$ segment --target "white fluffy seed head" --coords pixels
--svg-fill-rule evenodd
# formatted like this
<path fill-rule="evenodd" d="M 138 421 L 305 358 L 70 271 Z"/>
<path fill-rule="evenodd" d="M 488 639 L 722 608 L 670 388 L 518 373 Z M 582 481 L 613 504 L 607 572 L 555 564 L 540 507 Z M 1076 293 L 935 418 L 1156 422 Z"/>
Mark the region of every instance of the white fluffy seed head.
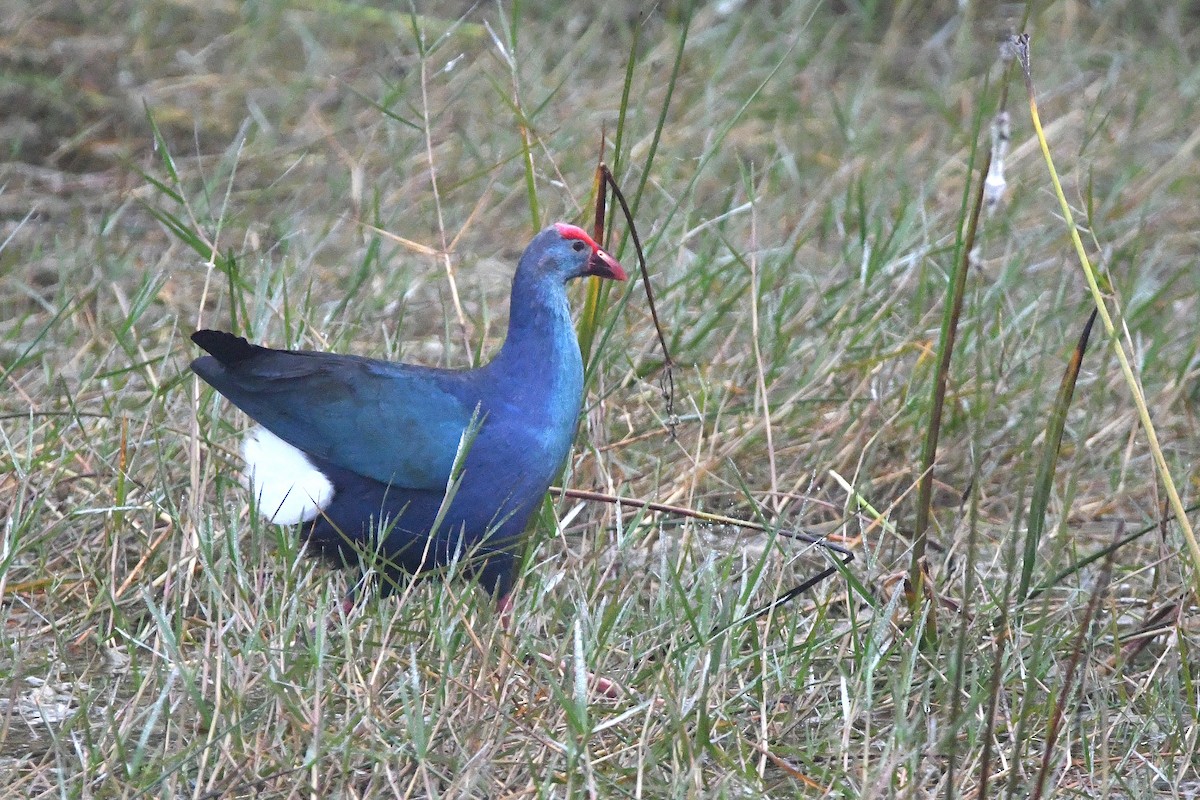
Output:
<path fill-rule="evenodd" d="M 259 510 L 265 519 L 278 525 L 289 525 L 311 521 L 327 507 L 334 497 L 334 487 L 328 478 L 311 463 L 306 454 L 259 425 L 249 431 L 243 443 L 242 452 L 245 461 L 247 483 L 256 496 Z"/>

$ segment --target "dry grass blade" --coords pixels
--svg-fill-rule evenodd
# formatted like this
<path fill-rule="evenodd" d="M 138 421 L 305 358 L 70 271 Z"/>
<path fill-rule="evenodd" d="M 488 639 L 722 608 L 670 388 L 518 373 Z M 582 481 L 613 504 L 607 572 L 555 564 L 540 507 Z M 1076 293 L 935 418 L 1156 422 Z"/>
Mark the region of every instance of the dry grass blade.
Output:
<path fill-rule="evenodd" d="M 1182 600 L 1174 600 L 1153 611 L 1149 616 L 1136 630 L 1125 636 L 1119 654 L 1109 666 L 1114 672 L 1122 665 L 1133 661 L 1158 637 L 1170 634 L 1173 628 L 1179 625 L 1179 618 L 1184 608 Z M 1111 561 L 1111 556 L 1106 557 Z"/>
<path fill-rule="evenodd" d="M 1094 302 L 1120 366 L 1123 377 L 1132 397 L 1152 455 L 1155 467 L 1185 540 L 1191 559 L 1193 587 L 1200 599 L 1200 542 L 1196 537 L 1162 451 L 1140 382 L 1131 365 L 1120 335 L 1109 312 L 1094 271 L 1083 244 L 1069 204 L 1062 189 L 1041 124 L 1032 80 L 1028 34 L 1011 38 L 1009 45 L 1015 52 L 1024 76 L 1031 118 L 1061 211 Z"/>
<path fill-rule="evenodd" d="M 1067 703 L 1075 691 L 1074 677 L 1085 652 L 1085 644 L 1088 639 L 1091 626 L 1101 600 L 1108 590 L 1113 566 L 1111 552 L 1092 590 L 1090 598 L 1076 636 L 1074 646 L 1047 726 L 1041 763 L 1030 800 L 1040 800 L 1045 789 Z M 1123 537 L 1123 523 L 1116 527 L 1113 538 L 1117 542 Z"/>
<path fill-rule="evenodd" d="M 1022 606 L 1028 597 L 1039 545 L 1045 527 L 1047 510 L 1054 483 L 1054 478 L 1068 413 L 1096 315 L 1093 309 L 1084 326 L 1064 373 L 1053 405 L 1049 415 L 1042 458 L 1033 484 L 1020 576 L 1016 598 L 1017 606 Z"/>
<path fill-rule="evenodd" d="M 967 174 L 977 175 L 973 199 L 969 207 L 965 230 L 956 246 L 957 257 L 948 283 L 937 350 L 938 361 L 931 391 L 928 420 L 921 452 L 921 470 L 918 488 L 907 592 L 914 619 L 918 619 L 919 611 L 926 595 L 924 587 L 925 561 L 929 526 L 932 512 L 934 474 L 950 372 L 964 299 L 967 275 L 976 241 L 980 217 L 983 209 L 992 151 L 985 151 L 981 165 Z M 927 645 L 938 636 L 936 614 L 931 614 L 925 627 Z M 979 124 L 977 119 L 973 138 L 969 166 L 973 167 L 977 148 Z M 964 185 L 964 203 L 971 184 Z"/>
<path fill-rule="evenodd" d="M 1011 616 L 1012 576 L 1010 571 L 1005 580 L 999 604 L 999 613 L 992 623 L 989 633 L 992 656 L 986 690 L 986 703 L 984 712 L 983 739 L 976 778 L 978 800 L 987 800 L 992 777 L 991 766 L 995 751 L 1001 699 L 1004 692 L 1004 665 L 1009 648 L 1013 645 L 1013 631 L 1010 625 Z M 1014 523 L 1013 535 L 1019 526 L 1019 517 Z M 1022 747 L 1023 743 L 1018 740 L 1015 747 Z M 1015 543 L 1016 538 L 1014 534 L 1009 541 Z M 1015 544 L 1010 546 L 1010 551 L 1015 551 Z"/>

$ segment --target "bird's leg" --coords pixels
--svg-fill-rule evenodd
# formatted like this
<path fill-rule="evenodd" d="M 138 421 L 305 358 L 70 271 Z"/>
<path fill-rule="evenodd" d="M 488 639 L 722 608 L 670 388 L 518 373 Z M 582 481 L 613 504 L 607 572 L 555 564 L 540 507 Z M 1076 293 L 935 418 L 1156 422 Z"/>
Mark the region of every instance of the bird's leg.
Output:
<path fill-rule="evenodd" d="M 496 608 L 500 620 L 500 624 L 503 629 L 511 633 L 512 625 L 512 617 L 513 603 L 512 592 L 510 591 L 502 595 L 497 599 Z"/>
<path fill-rule="evenodd" d="M 338 605 L 341 611 L 344 615 L 349 616 L 353 611 L 356 605 L 357 599 L 357 594 L 355 590 L 351 589 L 346 594 Z"/>
<path fill-rule="evenodd" d="M 590 690 L 596 694 L 611 700 L 617 700 L 625 695 L 624 689 L 613 680 L 588 672 L 587 681 Z M 512 626 L 513 599 L 511 590 L 498 598 L 496 604 L 496 610 L 500 620 L 500 625 L 503 630 L 511 635 L 513 631 Z M 564 674 L 568 674 L 569 668 L 565 659 L 556 659 L 550 654 L 538 652 L 538 657 Z"/>
<path fill-rule="evenodd" d="M 595 694 L 610 700 L 618 700 L 625 696 L 626 692 L 622 686 L 613 680 L 589 671 L 587 675 L 587 684 L 591 692 Z M 512 590 L 498 597 L 496 608 L 500 618 L 500 624 L 505 631 L 512 635 L 512 615 L 513 607 Z M 557 659 L 548 653 L 537 652 L 538 657 L 551 666 L 556 666 L 561 673 L 567 675 L 569 671 L 569 665 L 565 659 Z"/>
<path fill-rule="evenodd" d="M 344 617 L 349 618 L 353 613 L 358 603 L 359 598 L 358 583 L 349 589 L 340 601 L 333 606 L 326 618 L 325 623 L 328 629 L 332 629 L 337 620 L 339 610 Z M 316 627 L 315 624 L 310 631 L 310 636 L 315 637 Z"/>
<path fill-rule="evenodd" d="M 341 600 L 334 605 L 327 614 L 323 623 L 327 632 L 335 630 L 338 620 L 338 612 L 348 618 L 353 612 L 357 604 L 358 595 L 356 588 L 352 587 Z M 307 642 L 316 641 L 318 628 L 322 623 L 317 621 L 307 630 Z"/>
<path fill-rule="evenodd" d="M 618 700 L 626 696 L 626 690 L 614 680 L 588 670 L 586 677 L 587 687 L 591 693 L 609 700 Z M 539 652 L 538 656 L 551 666 L 556 668 L 565 676 L 570 673 L 570 668 L 566 659 L 556 659 L 551 655 Z"/>

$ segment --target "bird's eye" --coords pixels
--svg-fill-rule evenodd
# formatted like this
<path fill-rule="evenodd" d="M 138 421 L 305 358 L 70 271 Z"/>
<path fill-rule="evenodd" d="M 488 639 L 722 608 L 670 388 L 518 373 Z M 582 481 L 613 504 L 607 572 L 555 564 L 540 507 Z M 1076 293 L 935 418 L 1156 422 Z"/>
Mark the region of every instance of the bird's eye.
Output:
<path fill-rule="evenodd" d="M 586 244 L 583 241 L 575 240 L 572 246 L 576 252 L 581 252 L 586 248 Z"/>

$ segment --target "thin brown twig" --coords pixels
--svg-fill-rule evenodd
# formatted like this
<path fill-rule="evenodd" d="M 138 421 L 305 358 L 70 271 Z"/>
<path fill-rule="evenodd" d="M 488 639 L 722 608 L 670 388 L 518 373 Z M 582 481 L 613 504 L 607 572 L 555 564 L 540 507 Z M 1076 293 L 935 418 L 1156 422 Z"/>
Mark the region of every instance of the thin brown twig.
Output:
<path fill-rule="evenodd" d="M 673 372 L 675 366 L 667 344 L 658 313 L 648 273 L 643 247 L 635 225 L 633 223 L 633 216 L 625 198 L 607 165 L 601 162 L 599 168 L 621 207 L 629 227 L 629 232 L 635 247 L 647 295 L 648 306 L 664 358 L 660 390 L 666 404 L 667 423 L 673 437 L 677 421 L 674 408 L 675 388 Z"/>
<path fill-rule="evenodd" d="M 716 525 L 726 525 L 764 533 L 774 532 L 781 536 L 817 546 L 830 550 L 841 555 L 852 554 L 849 549 L 830 541 L 828 536 L 804 533 L 783 528 L 773 529 L 761 523 L 652 501 L 621 497 L 593 491 L 561 488 L 551 486 L 549 491 L 555 495 L 575 499 L 634 507 L 694 519 Z"/>
<path fill-rule="evenodd" d="M 757 619 L 788 603 L 793 599 L 845 567 L 855 558 L 853 550 L 833 542 L 826 536 L 814 535 L 784 528 L 770 528 L 760 523 L 649 501 L 616 497 L 596 492 L 551 487 L 551 493 L 576 499 L 630 506 L 704 521 L 711 524 L 728 525 L 765 533 L 771 533 L 818 547 L 837 556 L 840 563 L 830 565 L 759 607 L 752 610 L 725 626 L 715 626 L 709 633 L 709 638 L 738 625 Z"/>

